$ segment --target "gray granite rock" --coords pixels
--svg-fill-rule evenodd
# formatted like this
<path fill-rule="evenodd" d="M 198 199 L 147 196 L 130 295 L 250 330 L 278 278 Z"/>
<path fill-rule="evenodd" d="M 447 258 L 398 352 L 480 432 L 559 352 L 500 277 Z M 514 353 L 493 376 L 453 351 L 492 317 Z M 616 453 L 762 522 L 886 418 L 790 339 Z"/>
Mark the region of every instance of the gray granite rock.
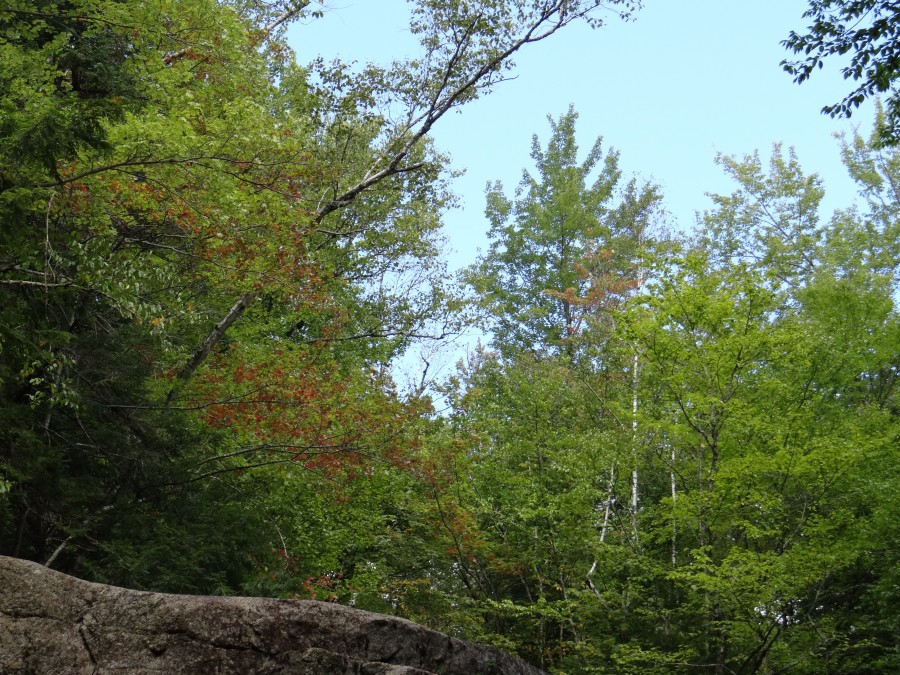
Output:
<path fill-rule="evenodd" d="M 502 675 L 539 675 L 540 671 L 498 650 L 458 640 L 400 618 L 367 612 L 331 603 L 250 598 L 175 595 L 143 592 L 86 582 L 43 567 L 36 563 L 0 556 L 0 674 L 79 674 L 104 675 L 179 674 L 364 675 L 476 675 L 480 673 Z"/>

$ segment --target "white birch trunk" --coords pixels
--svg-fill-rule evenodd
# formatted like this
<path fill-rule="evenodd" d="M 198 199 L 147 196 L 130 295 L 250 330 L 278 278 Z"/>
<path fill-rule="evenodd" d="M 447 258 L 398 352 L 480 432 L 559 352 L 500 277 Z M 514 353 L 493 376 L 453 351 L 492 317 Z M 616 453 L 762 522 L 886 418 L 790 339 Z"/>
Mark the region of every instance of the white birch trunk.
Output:
<path fill-rule="evenodd" d="M 607 498 L 605 504 L 604 517 L 601 529 L 600 542 L 604 543 L 608 530 L 614 492 L 615 476 L 616 468 L 613 462 L 610 472 L 610 476 L 607 493 Z"/>
<path fill-rule="evenodd" d="M 677 526 L 674 512 L 677 496 L 677 488 L 675 471 L 676 451 L 674 446 L 671 446 L 671 464 L 672 468 L 670 472 L 672 503 L 673 508 L 672 531 L 672 561 L 673 567 L 677 566 Z"/>
<path fill-rule="evenodd" d="M 639 385 L 639 369 L 640 365 L 638 344 L 635 344 L 632 362 L 632 451 L 634 466 L 632 473 L 632 488 L 631 509 L 633 537 L 636 544 L 638 538 L 639 481 L 638 468 L 638 435 Z M 643 251 L 641 250 L 639 261 L 636 291 L 641 293 L 644 282 Z M 639 246 L 643 247 L 643 232 L 639 237 Z"/>

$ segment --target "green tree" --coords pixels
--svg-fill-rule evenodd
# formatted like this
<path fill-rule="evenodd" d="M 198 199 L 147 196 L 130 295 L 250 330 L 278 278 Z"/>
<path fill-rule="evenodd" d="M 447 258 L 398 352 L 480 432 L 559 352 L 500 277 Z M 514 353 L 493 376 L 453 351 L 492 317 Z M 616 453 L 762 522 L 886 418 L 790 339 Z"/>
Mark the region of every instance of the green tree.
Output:
<path fill-rule="evenodd" d="M 185 471 L 190 461 L 231 443 L 226 434 L 207 427 L 184 406 L 166 406 L 169 373 L 187 355 L 206 321 L 219 311 L 230 283 L 252 284 L 251 275 L 273 276 L 276 270 L 261 244 L 283 245 L 266 225 L 285 217 L 287 209 L 269 206 L 270 219 L 262 219 L 260 194 L 297 178 L 296 146 L 278 143 L 272 132 L 278 120 L 254 101 L 274 94 L 268 69 L 276 42 L 252 33 L 252 26 L 229 6 L 180 4 L 149 8 L 114 2 L 14 4 L 1 12 L 4 125 L 0 149 L 5 169 L 0 200 L 4 223 L 0 239 L 2 313 L 2 471 L 8 484 L 2 550 L 107 580 L 184 590 L 237 588 L 249 567 L 249 553 L 269 548 L 255 534 L 261 515 L 244 508 L 221 508 L 225 536 L 213 537 L 217 499 L 233 493 L 229 488 L 191 491 Z M 169 553 L 175 541 L 183 555 L 174 560 Z M 280 283 L 306 274 L 280 274 Z M 204 574 L 206 567 L 218 568 L 222 574 Z M 221 41 L 220 30 L 234 39 Z"/>
<path fill-rule="evenodd" d="M 857 137 L 843 144 L 845 162 L 860 186 L 864 205 L 838 212 L 826 223 L 818 212 L 823 193 L 817 176 L 804 174 L 795 155 L 776 147 L 767 167 L 757 155 L 719 160 L 738 185 L 732 195 L 716 195 L 696 237 L 655 255 L 646 231 L 649 202 L 626 190 L 615 212 L 628 255 L 618 259 L 603 238 L 590 243 L 579 270 L 583 290 L 567 294 L 585 321 L 576 343 L 583 358 L 572 360 L 562 348 L 540 356 L 508 346 L 502 354 L 483 352 L 460 369 L 451 391 L 454 413 L 446 430 L 425 446 L 444 466 L 439 529 L 458 559 L 434 586 L 460 598 L 455 624 L 465 633 L 505 647 L 557 672 L 777 672 L 892 672 L 899 635 L 893 611 L 897 536 L 886 524 L 897 513 L 891 491 L 896 487 L 898 316 L 896 306 L 895 151 Z M 643 284 L 606 284 L 616 271 Z M 609 466 L 635 468 L 641 482 L 621 470 L 610 476 Z"/>
<path fill-rule="evenodd" d="M 536 177 L 525 171 L 514 200 L 507 199 L 499 182 L 488 186 L 486 215 L 491 225 L 488 235 L 491 244 L 488 252 L 465 274 L 490 322 L 493 343 L 505 357 L 518 353 L 575 355 L 575 339 L 586 317 L 580 304 L 592 286 L 590 263 L 599 267 L 604 256 L 615 251 L 630 233 L 625 232 L 613 203 L 620 176 L 616 151 L 604 153 L 598 138 L 583 161 L 579 161 L 575 130 L 577 114 L 572 108 L 557 120 L 550 119 L 551 136 L 543 150 L 536 134 L 533 138 L 531 155 L 537 170 Z M 626 191 L 643 212 L 653 210 L 659 197 L 650 185 L 639 189 L 631 182 Z M 604 273 L 598 269 L 593 276 L 595 281 Z M 626 269 L 625 274 L 634 277 L 636 272 Z M 616 252 L 616 259 L 621 261 L 623 251 Z M 634 255 L 633 243 L 628 253 Z"/>
<path fill-rule="evenodd" d="M 149 5 L 102 0 L 6 4 L 0 14 L 0 291 L 0 546 L 2 550 L 106 581 L 171 590 L 236 591 L 279 566 L 277 589 L 297 589 L 281 576 L 331 574 L 351 532 L 388 523 L 380 504 L 367 520 L 353 516 L 301 570 L 292 561 L 310 545 L 299 524 L 321 512 L 340 522 L 342 493 L 335 489 L 329 509 L 311 499 L 298 514 L 268 495 L 310 489 L 317 479 L 347 486 L 364 477 L 366 464 L 381 467 L 385 495 L 405 481 L 416 451 L 414 437 L 428 401 L 401 398 L 383 373 L 388 363 L 419 337 L 440 336 L 454 303 L 438 260 L 440 213 L 450 201 L 442 162 L 426 138 L 440 117 L 498 83 L 514 52 L 581 19 L 593 23 L 601 2 L 418 3 L 412 24 L 427 57 L 356 74 L 344 65 L 297 67 L 283 37 L 283 26 L 300 16 L 315 17 L 309 2 L 166 2 Z M 362 500 L 376 496 L 346 488 Z"/>
<path fill-rule="evenodd" d="M 896 418 L 888 411 L 897 354 L 897 318 L 890 273 L 841 262 L 848 250 L 843 233 L 852 230 L 857 243 L 862 233 L 836 217 L 814 237 L 803 237 L 804 229 L 818 221 L 809 215 L 809 201 L 818 202 L 815 178 L 804 176 L 793 160 L 785 164 L 777 149 L 768 174 L 762 173 L 758 156 L 726 164 L 740 185 L 731 197 L 715 197 L 718 208 L 706 214 L 700 244 L 677 259 L 628 325 L 645 347 L 643 426 L 658 439 L 657 462 L 644 470 L 659 477 L 645 481 L 643 518 L 657 559 L 663 558 L 658 543 L 671 541 L 671 604 L 664 608 L 679 637 L 683 660 L 723 672 L 767 672 L 788 666 L 803 672 L 884 672 L 897 641 L 889 619 L 872 620 L 870 600 L 884 591 L 879 571 L 863 581 L 859 570 L 872 555 L 882 555 L 892 545 L 875 533 L 886 501 L 869 490 L 895 480 L 891 457 L 895 452 Z M 648 635 L 642 664 L 662 663 L 672 647 Z M 878 229 L 869 227 L 868 248 L 880 249 Z M 669 495 L 661 478 L 667 470 L 675 477 Z"/>
<path fill-rule="evenodd" d="M 518 653 L 544 668 L 576 669 L 613 662 L 613 634 L 631 622 L 642 623 L 630 602 L 618 603 L 616 595 L 633 593 L 636 586 L 625 571 L 641 568 L 635 557 L 634 519 L 612 467 L 635 464 L 634 346 L 621 340 L 620 309 L 651 274 L 653 241 L 661 200 L 656 188 L 631 181 L 620 187 L 616 153 L 603 153 L 598 139 L 585 161 L 578 161 L 574 127 L 578 115 L 571 109 L 557 121 L 551 120 L 552 136 L 544 149 L 534 137 L 531 150 L 539 175 L 526 174 L 513 202 L 504 196 L 500 185 L 489 186 L 487 211 L 493 240 L 490 252 L 466 273 L 485 315 L 493 325 L 492 345 L 497 351 L 482 351 L 460 368 L 447 393 L 454 409 L 445 433 L 426 447 L 439 455 L 448 475 L 448 488 L 435 492 L 441 534 L 460 558 L 453 569 L 462 584 L 455 589 L 466 598 L 468 634 Z"/>
<path fill-rule="evenodd" d="M 465 388 L 455 403 L 453 420 L 459 438 L 466 441 L 466 453 L 459 459 L 461 484 L 447 497 L 472 518 L 457 537 L 473 581 L 473 595 L 483 613 L 483 638 L 520 654 L 543 667 L 560 664 L 567 652 L 577 654 L 587 646 L 579 600 L 585 591 L 584 581 L 598 542 L 598 495 L 615 445 L 597 424 L 603 407 L 585 382 L 561 359 L 536 359 L 526 353 L 511 361 L 500 362 L 495 355 L 484 354 L 460 374 L 459 386 Z"/>
<path fill-rule="evenodd" d="M 806 81 L 829 57 L 842 56 L 852 53 L 849 64 L 842 67 L 841 71 L 845 79 L 861 83 L 839 103 L 825 106 L 821 111 L 832 116 L 850 117 L 853 111 L 866 99 L 874 95 L 887 94 L 888 115 L 879 123 L 881 142 L 892 144 L 900 143 L 900 98 L 895 83 L 900 75 L 900 10 L 895 3 L 884 0 L 811 0 L 809 9 L 802 15 L 813 22 L 803 35 L 793 31 L 782 44 L 794 53 L 804 55 L 801 61 L 782 61 L 782 67 L 800 83 Z"/>
<path fill-rule="evenodd" d="M 825 192 L 817 175 L 805 176 L 793 148 L 789 149 L 786 157 L 781 145 L 775 145 L 767 172 L 757 152 L 742 159 L 718 156 L 717 161 L 739 186 L 731 195 L 713 195 L 714 210 L 706 215 L 701 237 L 704 245 L 715 258 L 711 263 L 717 265 L 744 264 L 765 270 L 772 278 L 771 284 L 787 289 L 800 287 L 813 276 L 820 261 L 821 241 L 825 235 L 825 227 L 820 222 L 819 207 Z"/>

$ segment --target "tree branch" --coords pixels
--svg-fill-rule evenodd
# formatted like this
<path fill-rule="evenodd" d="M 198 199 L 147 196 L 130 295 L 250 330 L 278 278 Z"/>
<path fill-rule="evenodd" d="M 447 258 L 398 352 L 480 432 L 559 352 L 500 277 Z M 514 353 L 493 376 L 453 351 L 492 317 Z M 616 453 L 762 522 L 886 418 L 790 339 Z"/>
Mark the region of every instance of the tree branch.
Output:
<path fill-rule="evenodd" d="M 527 28 L 522 36 L 487 60 L 459 85 L 442 98 L 438 97 L 411 123 L 404 128 L 398 136 L 402 136 L 412 131 L 412 134 L 388 160 L 384 168 L 376 171 L 376 164 L 367 172 L 365 177 L 319 210 L 314 222 L 319 223 L 330 213 L 348 205 L 362 192 L 385 179 L 407 169 L 400 165 L 415 146 L 426 136 L 437 121 L 453 108 L 473 90 L 478 88 L 486 77 L 498 70 L 499 66 L 526 44 L 540 41 L 554 34 L 561 28 L 590 11 L 586 9 L 573 15 L 566 15 L 567 0 L 558 0 L 545 9 L 535 21 Z M 439 90 L 444 89 L 451 70 L 461 56 L 457 50 L 444 70 L 445 79 Z M 467 43 L 472 37 L 468 30 L 463 34 L 462 41 Z M 560 15 L 556 21 L 546 25 L 556 13 Z M 420 123 L 420 127 L 413 132 L 413 127 Z"/>
<path fill-rule="evenodd" d="M 458 48 L 444 69 L 444 76 L 438 90 L 438 94 L 426 108 L 399 131 L 398 138 L 412 132 L 411 136 L 394 151 L 376 161 L 361 180 L 318 210 L 313 219 L 314 225 L 319 225 L 329 214 L 350 204 L 364 191 L 392 176 L 419 168 L 421 164 L 403 165 L 410 152 L 430 131 L 435 123 L 476 89 L 509 58 L 526 44 L 543 40 L 577 19 L 582 18 L 602 4 L 599 0 L 594 1 L 579 11 L 568 14 L 569 0 L 555 0 L 544 8 L 531 24 L 525 27 L 522 35 L 488 59 L 460 84 L 441 98 L 440 92 L 445 90 L 453 68 L 461 58 L 461 52 Z M 207 337 L 177 376 L 183 382 L 187 382 L 231 325 L 237 320 L 255 298 L 255 294 L 244 294 Z M 301 11 L 309 4 L 307 0 L 300 0 L 299 4 L 274 21 L 267 30 L 272 30 Z M 463 43 L 470 41 L 472 34 L 470 25 L 461 38 Z M 167 398 L 167 404 L 174 397 L 177 387 L 173 387 Z M 386 160 L 386 166 L 378 168 Z"/>
<path fill-rule="evenodd" d="M 177 377 L 183 384 L 190 380 L 196 370 L 207 358 L 210 352 L 221 339 L 225 333 L 237 320 L 256 298 L 256 293 L 248 292 L 243 295 L 220 321 L 207 336 L 188 361 L 179 372 Z M 177 383 L 169 392 L 166 399 L 167 403 L 171 402 L 178 388 Z"/>
<path fill-rule="evenodd" d="M 292 7 L 288 9 L 263 29 L 263 39 L 268 38 L 279 26 L 300 14 L 305 8 L 309 6 L 311 0 L 301 0 Z"/>
<path fill-rule="evenodd" d="M 261 30 L 259 38 L 260 43 L 268 39 L 277 28 L 281 25 L 297 16 L 309 5 L 311 0 L 300 0 L 296 5 L 286 10 Z M 188 55 L 192 48 L 187 47 L 164 56 L 163 61 L 166 65 L 170 65 Z"/>

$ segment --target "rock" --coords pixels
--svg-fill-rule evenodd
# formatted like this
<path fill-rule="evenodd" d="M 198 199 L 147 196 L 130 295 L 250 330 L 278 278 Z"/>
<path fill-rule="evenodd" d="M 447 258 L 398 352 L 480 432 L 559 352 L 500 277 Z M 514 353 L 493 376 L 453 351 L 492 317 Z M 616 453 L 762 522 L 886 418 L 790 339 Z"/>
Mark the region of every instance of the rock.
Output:
<path fill-rule="evenodd" d="M 331 603 L 252 598 L 175 595 L 136 591 L 82 581 L 28 561 L 0 556 L 0 674 L 48 674 L 137 675 L 156 673 L 202 674 L 341 675 L 473 675 L 481 673 L 501 675 L 538 675 L 542 672 L 498 650 L 458 640 L 400 618 L 367 612 Z"/>

